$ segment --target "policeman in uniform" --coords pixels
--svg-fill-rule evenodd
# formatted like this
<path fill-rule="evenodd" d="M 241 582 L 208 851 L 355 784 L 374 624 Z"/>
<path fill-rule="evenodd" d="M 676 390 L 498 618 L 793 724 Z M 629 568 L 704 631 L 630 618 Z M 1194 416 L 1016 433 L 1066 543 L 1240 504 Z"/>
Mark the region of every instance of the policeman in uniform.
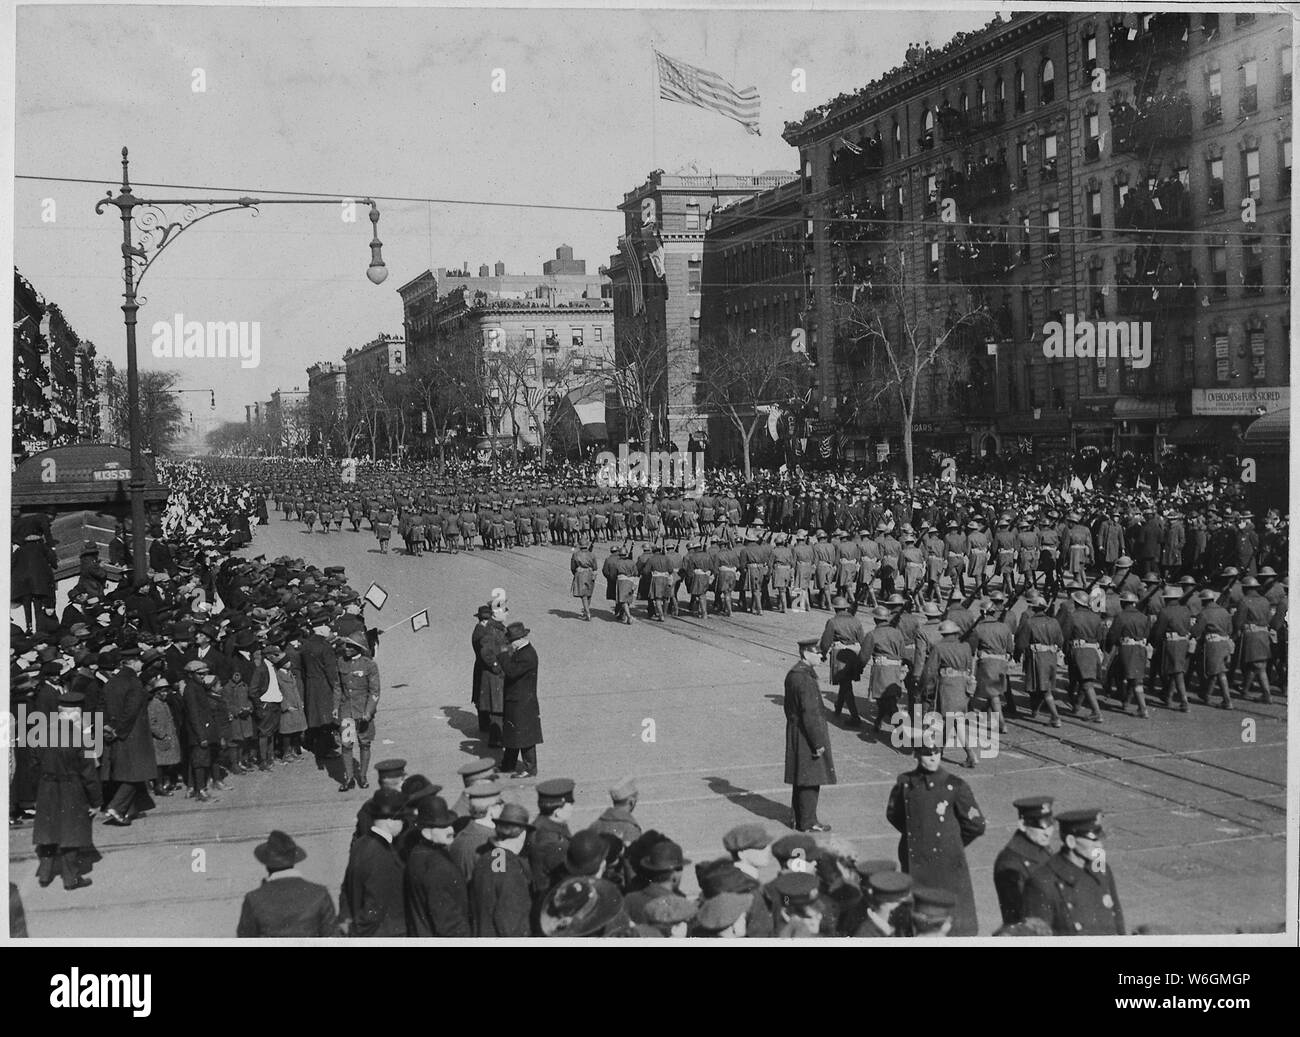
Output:
<path fill-rule="evenodd" d="M 994 884 L 998 896 L 1003 925 L 1012 925 L 1024 921 L 1023 900 L 1024 890 L 1031 870 L 1049 861 L 1054 822 L 1052 807 L 1054 800 L 1052 796 L 1032 796 L 1013 801 L 1019 816 L 1018 828 L 1007 845 L 997 856 L 994 866 Z"/>
<path fill-rule="evenodd" d="M 912 731 L 918 767 L 899 776 L 891 792 L 886 812 L 887 819 L 900 833 L 898 855 L 902 870 L 911 876 L 914 883 L 946 889 L 957 898 L 953 935 L 977 935 L 978 927 L 973 890 L 964 848 L 986 831 L 986 821 L 966 781 L 944 770 L 941 760 L 942 740 L 925 731 Z"/>
<path fill-rule="evenodd" d="M 1062 844 L 1059 852 L 1046 862 L 1031 871 L 1023 895 L 1023 917 L 1046 921 L 1057 936 L 1127 935 L 1112 870 L 1107 865 L 1100 811 L 1095 809 L 1068 811 L 1057 816 Z"/>
<path fill-rule="evenodd" d="M 786 675 L 783 702 L 786 721 L 784 781 L 792 786 L 793 827 L 800 832 L 822 832 L 830 830 L 830 826 L 819 822 L 817 814 L 818 797 L 821 785 L 837 783 L 818 679 L 814 663 L 818 651 L 819 639 L 807 638 L 798 641 L 799 660 Z"/>
<path fill-rule="evenodd" d="M 524 854 L 528 860 L 532 876 L 532 887 L 535 895 L 543 894 L 550 888 L 552 875 L 564 862 L 572 835 L 567 823 L 573 811 L 575 781 L 567 778 L 556 778 L 541 782 L 536 786 L 539 813 L 526 841 Z"/>

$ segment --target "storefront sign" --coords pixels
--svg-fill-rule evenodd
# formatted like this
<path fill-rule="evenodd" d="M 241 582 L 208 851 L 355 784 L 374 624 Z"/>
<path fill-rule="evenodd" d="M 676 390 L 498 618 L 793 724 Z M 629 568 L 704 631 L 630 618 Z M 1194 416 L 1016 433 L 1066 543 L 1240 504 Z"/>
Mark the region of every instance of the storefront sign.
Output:
<path fill-rule="evenodd" d="M 1193 389 L 1191 399 L 1192 413 L 1199 415 L 1255 415 L 1261 411 L 1266 412 L 1289 408 L 1289 386 L 1274 387 L 1260 386 L 1239 389 L 1231 388 Z"/>

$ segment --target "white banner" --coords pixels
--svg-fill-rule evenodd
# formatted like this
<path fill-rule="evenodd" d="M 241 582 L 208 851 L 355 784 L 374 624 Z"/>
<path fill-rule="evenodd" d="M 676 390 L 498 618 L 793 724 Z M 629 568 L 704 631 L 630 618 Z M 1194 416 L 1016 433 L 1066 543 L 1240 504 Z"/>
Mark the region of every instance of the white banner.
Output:
<path fill-rule="evenodd" d="M 1262 408 L 1265 413 L 1290 407 L 1290 389 L 1286 386 L 1259 386 L 1239 389 L 1229 388 L 1193 389 L 1191 399 L 1192 413 L 1199 415 L 1254 415 Z"/>

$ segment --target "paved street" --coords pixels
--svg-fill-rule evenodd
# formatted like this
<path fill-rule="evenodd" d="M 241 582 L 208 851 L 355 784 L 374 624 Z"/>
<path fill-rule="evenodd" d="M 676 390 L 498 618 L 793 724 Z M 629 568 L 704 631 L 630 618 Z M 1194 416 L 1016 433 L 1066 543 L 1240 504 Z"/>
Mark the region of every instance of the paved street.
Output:
<path fill-rule="evenodd" d="M 450 787 L 457 767 L 480 750 L 468 697 L 473 610 L 498 585 L 508 592 L 513 617 L 529 624 L 540 658 L 540 694 L 545 742 L 539 749 L 541 777 L 570 776 L 578 781 L 574 827 L 585 825 L 608 805 L 606 786 L 630 773 L 641 785 L 638 819 L 678 840 L 692 860 L 721 855 L 721 833 L 755 816 L 783 832 L 790 790 L 782 782 L 782 677 L 792 662 L 794 637 L 820 633 L 825 613 L 615 625 L 598 588 L 596 617 L 582 623 L 568 594 L 567 550 L 549 547 L 494 554 L 380 556 L 371 533 L 310 534 L 276 517 L 258 532 L 251 554 L 302 556 L 315 565 L 345 564 L 349 583 L 362 592 L 374 579 L 392 595 L 374 624 L 383 627 L 427 606 L 433 626 L 416 634 L 401 626 L 383 639 L 377 658 L 384 681 L 374 758 L 405 757 L 409 768 Z M 1285 896 L 1285 705 L 1246 705 L 1231 715 L 1195 704 L 1187 716 L 1155 707 L 1150 722 L 1108 713 L 1102 728 L 1069 719 L 1058 732 L 1042 724 L 1012 721 L 1000 754 L 965 776 L 989 820 L 989 832 L 969 849 L 982 935 L 999 924 L 991 864 L 1016 825 L 1011 799 L 1038 792 L 1056 796 L 1058 810 L 1090 805 L 1104 808 L 1110 855 L 1129 926 L 1150 925 L 1168 932 L 1228 932 L 1282 922 Z M 73 893 L 37 887 L 30 824 L 10 829 L 11 876 L 20 887 L 33 937 L 217 937 L 233 935 L 242 895 L 262 877 L 251 850 L 274 826 L 290 831 L 310 854 L 300 870 L 338 892 L 356 809 L 366 793 L 338 794 L 337 783 L 309 761 L 233 779 L 233 789 L 208 806 L 173 797 L 128 829 L 96 827 L 96 843 L 104 855 L 89 889 Z M 898 837 L 883 816 L 894 775 L 912 766 L 910 758 L 858 731 L 839 727 L 831 735 L 840 784 L 823 790 L 821 816 L 868 857 L 894 857 Z M 530 783 L 512 785 L 510 796 L 536 809 Z"/>

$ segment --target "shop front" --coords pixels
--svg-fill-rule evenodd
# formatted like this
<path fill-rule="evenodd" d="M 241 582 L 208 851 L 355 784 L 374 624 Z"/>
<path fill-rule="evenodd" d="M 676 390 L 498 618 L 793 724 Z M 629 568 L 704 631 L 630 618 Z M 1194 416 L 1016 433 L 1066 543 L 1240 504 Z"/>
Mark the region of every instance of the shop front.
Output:
<path fill-rule="evenodd" d="M 1136 457 L 1159 458 L 1162 452 L 1165 435 L 1178 416 L 1173 396 L 1141 398 L 1126 396 L 1116 400 L 1114 411 L 1115 449 L 1118 454 L 1131 453 Z"/>

